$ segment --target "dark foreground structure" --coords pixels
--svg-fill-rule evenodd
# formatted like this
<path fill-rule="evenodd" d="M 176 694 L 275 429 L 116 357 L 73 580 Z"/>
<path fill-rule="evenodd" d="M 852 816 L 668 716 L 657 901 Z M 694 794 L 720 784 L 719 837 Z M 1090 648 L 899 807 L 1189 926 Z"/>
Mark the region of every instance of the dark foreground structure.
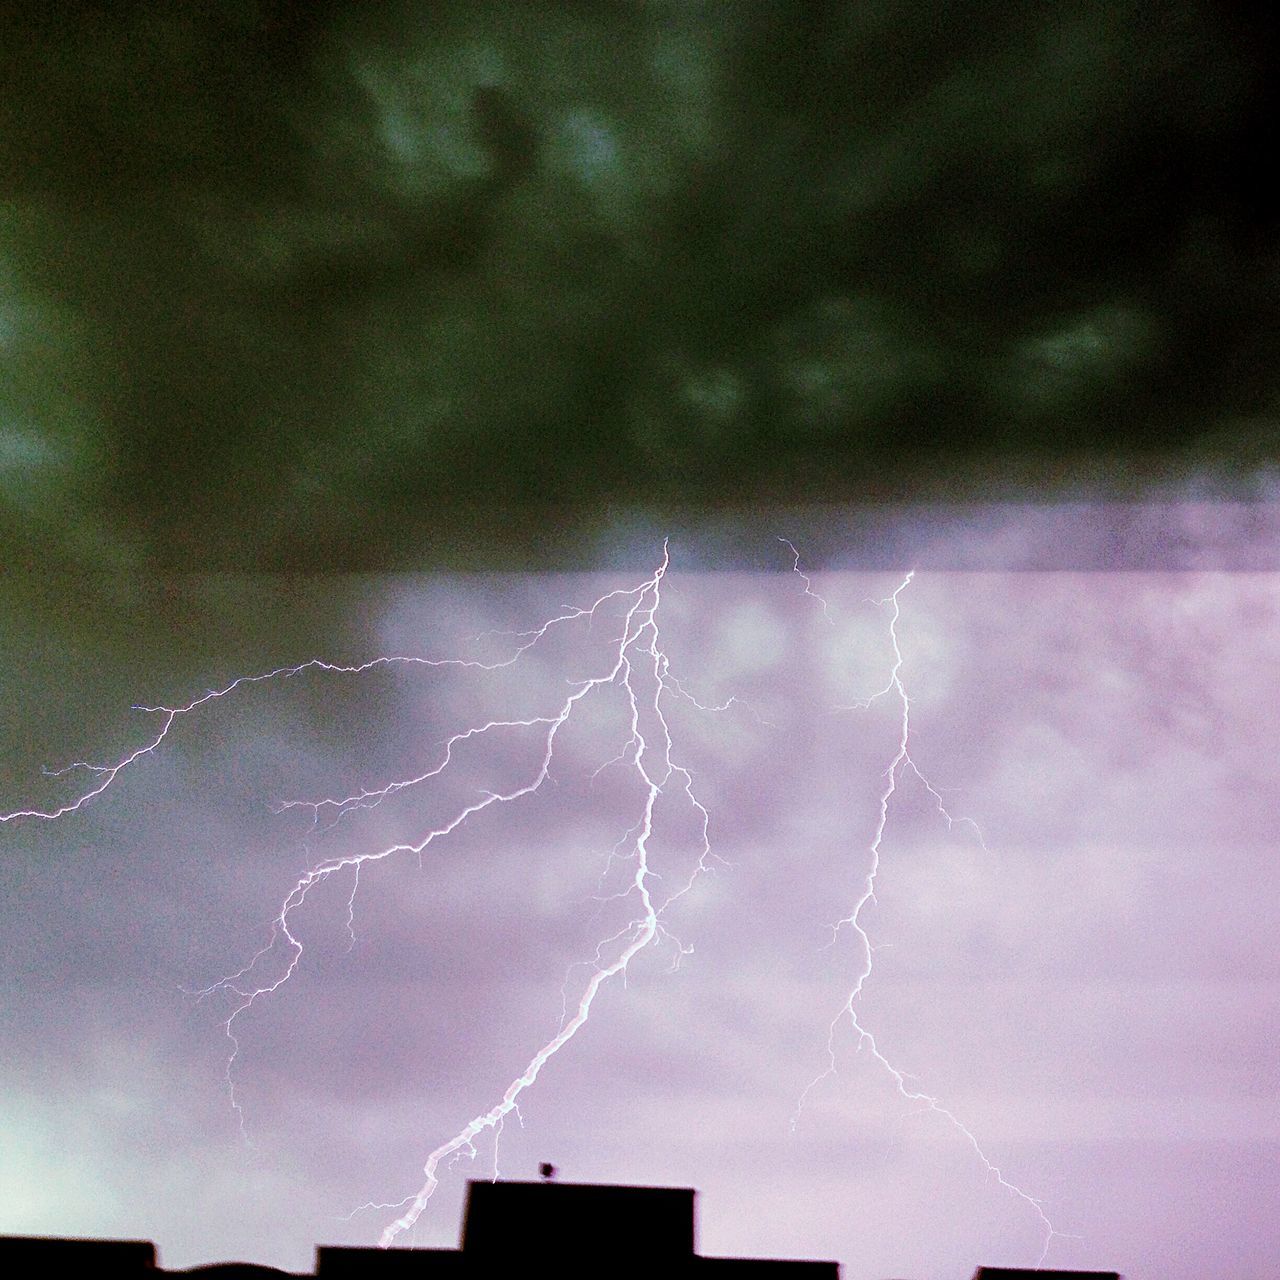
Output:
<path fill-rule="evenodd" d="M 430 1280 L 436 1277 L 503 1278 L 534 1274 L 573 1280 L 655 1277 L 671 1280 L 840 1280 L 837 1262 L 702 1257 L 695 1252 L 695 1192 L 691 1189 L 587 1185 L 546 1182 L 470 1182 L 460 1249 L 318 1247 L 315 1274 L 317 1280 Z M 0 1273 L 15 1280 L 42 1280 L 51 1275 L 65 1275 L 71 1280 L 153 1280 L 158 1274 L 197 1276 L 207 1280 L 266 1280 L 288 1274 L 274 1268 L 238 1262 L 219 1263 L 175 1273 L 158 1268 L 155 1245 L 144 1241 L 0 1237 Z M 980 1267 L 974 1280 L 1121 1280 L 1117 1273 L 1015 1270 Z"/>
<path fill-rule="evenodd" d="M 1124 1280 L 1119 1274 L 1114 1272 L 1076 1271 L 1033 1269 L 980 1267 L 975 1273 L 974 1280 Z"/>
<path fill-rule="evenodd" d="M 839 1280 L 838 1263 L 701 1257 L 695 1253 L 695 1192 L 691 1189 L 587 1185 L 552 1182 L 477 1182 L 470 1182 L 459 1249 L 318 1247 L 315 1274 L 318 1280 L 430 1280 L 437 1277 L 478 1278 L 538 1275 L 599 1280 L 615 1277 L 704 1277 L 708 1280 Z M 243 1263 L 222 1263 L 167 1273 L 158 1267 L 155 1246 L 147 1241 L 78 1240 L 0 1237 L 0 1274 L 19 1280 L 43 1280 L 51 1274 L 65 1274 L 72 1280 L 147 1280 L 159 1274 L 183 1274 L 213 1280 L 266 1280 L 286 1274 L 273 1268 Z"/>

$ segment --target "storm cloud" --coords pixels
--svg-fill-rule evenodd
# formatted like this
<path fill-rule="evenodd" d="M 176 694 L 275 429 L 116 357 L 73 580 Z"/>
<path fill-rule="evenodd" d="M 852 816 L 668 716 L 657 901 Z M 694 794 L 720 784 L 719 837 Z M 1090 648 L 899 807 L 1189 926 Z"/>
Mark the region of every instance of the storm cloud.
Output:
<path fill-rule="evenodd" d="M 1275 212 L 1264 149 L 1274 107 L 1275 18 L 1263 7 L 1186 2 L 1069 5 L 765 3 L 470 3 L 8 6 L 2 22 L 0 258 L 7 385 L 0 411 L 0 498 L 11 557 L 194 567 L 428 567 L 552 557 L 624 512 L 746 507 L 762 501 L 1144 495 L 1163 479 L 1197 474 L 1245 499 L 1272 460 L 1277 320 Z"/>

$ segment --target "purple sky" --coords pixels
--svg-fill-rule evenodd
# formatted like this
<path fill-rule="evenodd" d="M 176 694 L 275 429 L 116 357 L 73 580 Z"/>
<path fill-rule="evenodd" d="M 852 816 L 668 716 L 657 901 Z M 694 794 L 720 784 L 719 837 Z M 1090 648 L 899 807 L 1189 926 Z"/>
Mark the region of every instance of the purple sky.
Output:
<path fill-rule="evenodd" d="M 503 671 L 397 666 L 362 675 L 308 674 L 240 689 L 180 720 L 162 745 L 76 814 L 0 826 L 4 1052 L 0 1061 L 0 1231 L 151 1237 L 172 1268 L 232 1257 L 306 1270 L 316 1243 L 372 1243 L 395 1214 L 354 1208 L 415 1193 L 427 1155 L 498 1101 L 582 993 L 595 947 L 638 915 L 625 836 L 643 812 L 645 788 L 624 760 L 630 710 L 617 685 L 584 697 L 558 739 L 550 779 L 534 795 L 489 808 L 424 852 L 366 864 L 352 908 L 349 870 L 317 886 L 290 922 L 305 951 L 289 983 L 239 1017 L 233 1077 L 245 1135 L 227 1093 L 227 994 L 195 995 L 251 960 L 288 890 L 310 865 L 415 841 L 465 806 L 537 774 L 539 729 L 496 730 L 459 745 L 447 773 L 320 831 L 280 801 L 347 795 L 437 765 L 446 738 L 490 720 L 554 715 L 580 679 L 605 673 L 630 596 L 563 624 Z M 1186 505 L 1152 522 L 1141 546 L 1129 522 L 1111 571 L 1099 519 L 986 512 L 963 536 L 916 530 L 917 574 L 900 595 L 901 677 L 911 699 L 911 757 L 961 821 L 950 826 L 916 775 L 904 770 L 888 812 L 875 899 L 860 917 L 878 950 L 857 1012 L 887 1059 L 962 1120 L 1007 1179 L 1041 1201 L 1055 1228 L 1050 1266 L 1119 1269 L 1133 1280 L 1267 1275 L 1280 1173 L 1276 1102 L 1277 704 L 1280 598 L 1263 507 L 1243 553 L 1238 513 Z M 662 917 L 663 932 L 599 993 L 587 1024 L 549 1063 L 503 1128 L 495 1167 L 522 1179 L 550 1159 L 568 1180 L 696 1186 L 701 1253 L 838 1258 L 846 1276 L 962 1280 L 977 1264 L 1032 1265 L 1044 1240 L 1035 1210 L 999 1185 L 951 1123 L 906 1100 L 845 1023 L 834 1036 L 838 1073 L 798 1098 L 825 1069 L 827 1033 L 862 964 L 857 934 L 830 930 L 860 898 L 902 711 L 894 690 L 868 709 L 847 709 L 884 686 L 893 668 L 888 597 L 905 573 L 834 567 L 884 558 L 828 532 L 809 598 L 779 534 L 806 545 L 803 520 L 734 533 L 757 572 L 719 568 L 713 530 L 676 542 L 656 619 L 672 676 L 711 712 L 664 693 L 673 760 L 689 770 L 718 860 Z M 653 575 L 662 540 L 634 537 L 607 573 L 296 578 L 232 576 L 5 583 L 3 809 L 71 798 L 85 777 L 46 781 L 41 766 L 113 759 L 142 743 L 157 718 L 129 711 L 132 702 L 178 705 L 236 678 L 315 657 L 354 663 L 379 654 L 505 660 L 530 627 Z M 686 882 L 699 857 L 701 818 L 675 777 L 657 802 L 648 852 L 659 902 Z M 449 1168 L 407 1243 L 455 1244 L 464 1180 L 494 1174 L 494 1140 Z M 654 695 L 643 636 L 632 651 L 640 700 Z M 650 766 L 663 754 L 660 728 L 641 706 Z M 264 984 L 281 976 L 282 949 L 253 971 Z"/>

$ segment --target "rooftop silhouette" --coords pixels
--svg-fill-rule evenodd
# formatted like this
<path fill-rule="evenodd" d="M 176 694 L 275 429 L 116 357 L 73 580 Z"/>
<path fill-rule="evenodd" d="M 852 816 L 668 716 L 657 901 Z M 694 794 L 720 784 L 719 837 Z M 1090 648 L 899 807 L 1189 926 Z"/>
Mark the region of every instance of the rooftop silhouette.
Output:
<path fill-rule="evenodd" d="M 530 1271 L 569 1279 L 660 1275 L 671 1280 L 694 1276 L 711 1280 L 839 1280 L 837 1262 L 705 1257 L 695 1251 L 695 1193 L 693 1189 L 561 1183 L 544 1168 L 542 1182 L 469 1182 L 460 1248 L 374 1248 L 320 1245 L 316 1253 L 315 1280 L 432 1280 L 436 1277 L 506 1277 Z M 208 1280 L 266 1280 L 288 1274 L 275 1268 L 240 1262 L 215 1263 L 178 1272 L 159 1267 L 155 1245 L 147 1241 L 0 1237 L 0 1273 L 23 1280 L 61 1273 L 74 1280 L 148 1280 L 158 1274 L 181 1274 Z M 1117 1273 L 979 1267 L 973 1280 L 1122 1280 Z"/>
<path fill-rule="evenodd" d="M 460 1250 L 392 1250 L 321 1247 L 317 1254 L 317 1280 L 355 1280 L 356 1272 L 393 1267 L 398 1277 L 411 1268 L 418 1275 L 494 1276 L 515 1274 L 530 1267 L 563 1277 L 661 1275 L 675 1277 L 696 1274 L 776 1280 L 838 1280 L 838 1263 L 702 1257 L 695 1252 L 695 1193 L 693 1189 L 564 1183 L 545 1176 L 539 1182 L 475 1181 L 469 1183 Z"/>
<path fill-rule="evenodd" d="M 531 1269 L 558 1277 L 647 1276 L 657 1272 L 674 1280 L 693 1275 L 737 1280 L 839 1280 L 837 1262 L 702 1257 L 695 1252 L 695 1193 L 692 1189 L 562 1183 L 545 1174 L 541 1182 L 469 1182 L 459 1249 L 320 1246 L 316 1254 L 316 1280 L 408 1280 L 414 1278 L 507 1276 Z M 131 1280 L 165 1273 L 150 1242 L 0 1237 L 0 1271 L 23 1280 L 56 1271 L 91 1280 Z M 286 1274 L 274 1268 L 229 1261 L 167 1274 L 199 1275 L 204 1280 L 261 1280 Z"/>
<path fill-rule="evenodd" d="M 987 1267 L 981 1267 L 975 1272 L 974 1280 L 1122 1280 L 1117 1272 L 1077 1271 Z"/>

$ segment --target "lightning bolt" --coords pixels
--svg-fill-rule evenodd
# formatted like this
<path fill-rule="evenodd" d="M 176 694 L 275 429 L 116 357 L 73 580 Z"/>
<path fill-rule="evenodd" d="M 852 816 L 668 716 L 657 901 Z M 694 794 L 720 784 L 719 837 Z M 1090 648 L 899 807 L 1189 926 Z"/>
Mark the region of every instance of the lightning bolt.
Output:
<path fill-rule="evenodd" d="M 732 697 L 719 704 L 702 703 L 673 675 L 658 626 L 663 582 L 670 564 L 666 543 L 654 574 L 636 587 L 608 592 L 587 608 L 571 607 L 534 630 L 507 634 L 520 643 L 503 662 L 386 656 L 353 666 L 314 660 L 235 680 L 177 707 L 136 707 L 162 717 L 159 727 L 145 744 L 109 766 L 80 763 L 58 773 L 86 770 L 96 775 L 94 785 L 64 805 L 46 810 L 27 809 L 4 815 L 6 822 L 19 818 L 53 819 L 74 812 L 104 792 L 120 774 L 158 749 L 180 718 L 252 684 L 296 677 L 307 671 L 353 676 L 391 664 L 495 670 L 512 665 L 555 627 L 586 619 L 590 625 L 609 602 L 626 601 L 621 627 L 606 670 L 573 683 L 554 714 L 491 721 L 451 735 L 435 763 L 411 777 L 317 801 L 288 801 L 279 809 L 310 808 L 315 826 L 323 815 L 332 818 L 328 829 L 357 809 L 373 807 L 396 794 L 439 778 L 451 767 L 459 744 L 507 729 L 539 729 L 542 733 L 541 759 L 530 775 L 504 791 L 486 791 L 416 839 L 318 861 L 302 874 L 281 901 L 266 942 L 241 969 L 197 993 L 201 997 L 228 994 L 235 1003 L 223 1026 L 232 1047 L 225 1068 L 229 1096 L 247 1140 L 244 1115 L 235 1091 L 235 1069 L 240 1046 L 237 1023 L 255 1005 L 279 991 L 296 973 L 305 950 L 293 926 L 294 917 L 316 887 L 347 872 L 353 878 L 346 905 L 349 936 L 361 869 L 402 854 L 419 856 L 487 808 L 514 803 L 540 789 L 550 776 L 558 735 L 579 706 L 600 688 L 620 687 L 628 708 L 628 738 L 620 753 L 595 771 L 619 764 L 630 767 L 643 784 L 641 811 L 610 853 L 611 861 L 624 855 L 634 864 L 628 888 L 617 897 L 634 898 L 638 907 L 630 924 L 599 944 L 571 1016 L 563 1016 L 559 1030 L 535 1052 L 495 1105 L 475 1117 L 427 1156 L 420 1190 L 397 1205 L 367 1206 L 405 1210 L 382 1232 L 381 1243 L 387 1246 L 416 1222 L 436 1189 L 441 1163 L 475 1152 L 474 1139 L 491 1129 L 496 1143 L 505 1123 L 543 1068 L 587 1023 L 598 993 L 609 980 L 625 973 L 635 956 L 667 933 L 660 918 L 713 864 L 709 813 L 696 794 L 693 776 L 676 758 L 665 704 L 675 698 L 706 712 L 726 711 L 742 701 Z M 656 806 L 667 790 L 682 798 L 697 814 L 700 833 L 695 868 L 674 891 L 658 896 L 650 850 Z M 270 980 L 254 977 L 273 957 L 281 963 Z"/>
<path fill-rule="evenodd" d="M 704 712 L 726 712 L 737 706 L 769 724 L 751 705 L 733 696 L 720 703 L 703 703 L 673 674 L 658 626 L 663 587 L 670 563 L 667 543 L 652 575 L 636 586 L 606 592 L 587 607 L 566 606 L 536 629 L 483 633 L 515 642 L 508 656 L 498 661 L 391 655 L 348 666 L 316 659 L 234 679 L 178 706 L 135 706 L 159 721 L 141 745 L 108 765 L 78 761 L 48 776 L 90 775 L 90 783 L 61 805 L 0 813 L 0 824 L 22 819 L 50 821 L 74 813 L 107 791 L 119 777 L 157 751 L 180 721 L 251 686 L 313 674 L 354 677 L 386 666 L 494 671 L 513 666 L 555 629 L 585 622 L 590 629 L 610 605 L 622 615 L 601 670 L 569 685 L 570 691 L 549 714 L 487 721 L 449 736 L 432 762 L 411 776 L 319 800 L 290 800 L 277 808 L 309 810 L 314 830 L 329 832 L 350 815 L 446 775 L 462 744 L 510 730 L 539 730 L 541 750 L 537 766 L 501 792 L 485 790 L 416 838 L 314 862 L 291 886 L 271 922 L 268 939 L 241 969 L 197 993 L 202 997 L 229 996 L 233 1006 L 223 1025 L 231 1046 L 225 1069 L 228 1095 L 247 1140 L 244 1113 L 236 1095 L 239 1022 L 248 1011 L 280 990 L 295 974 L 305 952 L 292 921 L 316 887 L 349 874 L 345 929 L 352 942 L 354 905 L 363 868 L 398 856 L 422 856 L 478 814 L 493 807 L 511 805 L 540 790 L 550 777 L 558 737 L 578 709 L 598 690 L 621 689 L 627 709 L 627 739 L 620 752 L 596 768 L 628 767 L 641 785 L 639 808 L 610 852 L 605 874 L 620 860 L 631 867 L 624 889 L 607 900 L 631 900 L 635 905 L 630 922 L 599 943 L 592 958 L 572 967 L 562 990 L 563 1010 L 557 1031 L 534 1051 L 497 1101 L 428 1154 L 418 1190 L 396 1203 L 361 1206 L 397 1213 L 379 1237 L 385 1247 L 414 1226 L 425 1210 L 445 1169 L 464 1156 L 475 1158 L 477 1138 L 490 1131 L 496 1152 L 505 1122 L 513 1113 L 522 1124 L 519 1102 L 551 1060 L 585 1027 L 600 991 L 614 978 L 625 978 L 635 956 L 670 935 L 663 917 L 720 859 L 711 849 L 709 812 L 698 798 L 692 773 L 677 760 L 666 708 L 677 700 Z M 1041 1266 L 1057 1233 L 1038 1200 L 1007 1179 L 963 1122 L 935 1096 L 908 1085 L 908 1076 L 886 1057 L 873 1034 L 859 1019 L 856 1005 L 872 973 L 873 945 L 860 917 L 874 896 L 887 827 L 900 784 L 908 774 L 924 788 L 947 825 L 968 824 L 982 843 L 981 832 L 966 818 L 956 818 L 911 755 L 911 702 L 902 674 L 904 661 L 899 638 L 902 595 L 914 579 L 911 571 L 888 597 L 870 603 L 887 611 L 892 663 L 883 687 L 843 711 L 861 710 L 892 697 L 899 707 L 897 746 L 884 774 L 863 888 L 849 912 L 833 926 L 833 942 L 843 928 L 854 932 L 864 957 L 850 992 L 830 1023 L 826 1043 L 827 1068 L 800 1094 L 792 1127 L 814 1088 L 837 1073 L 836 1034 L 845 1020 L 906 1100 L 943 1117 L 970 1146 L 987 1174 L 1033 1210 L 1044 1232 Z M 698 817 L 697 855 L 693 870 L 663 896 L 653 864 L 654 812 L 665 794 L 688 806 Z M 834 621 L 829 602 L 815 591 L 792 541 L 780 538 L 792 555 L 792 569 L 829 624 Z M 577 983 L 576 1003 L 569 993 L 570 979 L 579 967 L 588 971 Z M 676 965 L 692 949 L 677 943 Z M 271 966 L 274 977 L 256 976 Z"/>
<path fill-rule="evenodd" d="M 340 665 L 316 658 L 254 675 L 238 677 L 219 689 L 212 689 L 178 707 L 135 705 L 132 710 L 161 717 L 159 727 L 148 741 L 110 765 L 79 761 L 55 770 L 45 770 L 45 777 L 60 778 L 83 772 L 92 774 L 98 780 L 73 799 L 50 809 L 24 808 L 0 814 L 0 825 L 22 819 L 54 820 L 76 812 L 103 793 L 125 772 L 156 752 L 179 721 L 212 702 L 226 698 L 238 690 L 273 681 L 292 678 L 310 671 L 339 675 L 360 675 L 379 668 L 403 665 L 430 668 L 464 668 L 493 671 L 512 666 L 553 626 L 585 616 L 591 611 L 573 609 L 548 621 L 537 632 L 514 633 L 514 638 L 525 640 L 509 658 L 495 662 L 453 658 L 439 659 L 395 655 L 381 656 L 356 665 Z M 346 809 L 363 800 L 376 798 L 424 779 L 412 779 L 376 794 L 322 803 Z M 616 591 L 596 601 L 594 608 L 625 592 Z"/>
<path fill-rule="evenodd" d="M 908 1074 L 892 1063 L 882 1051 L 873 1033 L 860 1022 L 856 1005 L 873 971 L 873 943 L 861 921 L 862 910 L 874 900 L 885 836 L 893 801 L 903 775 L 909 772 L 925 789 L 950 830 L 957 822 L 971 826 L 985 852 L 981 831 L 968 818 L 955 818 L 947 808 L 941 794 L 920 770 L 911 754 L 911 701 L 901 674 L 904 663 L 899 637 L 902 595 L 915 577 L 912 569 L 889 596 L 869 603 L 889 611 L 888 634 L 893 657 L 886 684 L 868 697 L 840 710 L 865 710 L 887 696 L 896 696 L 899 708 L 897 747 L 883 775 L 884 785 L 878 799 L 877 819 L 869 846 L 869 865 L 860 893 L 848 914 L 832 926 L 832 943 L 844 927 L 853 930 L 862 950 L 862 965 L 847 996 L 830 1023 L 826 1043 L 826 1068 L 802 1091 L 790 1126 L 794 1133 L 805 1102 L 817 1086 L 838 1073 L 835 1039 L 840 1026 L 847 1021 L 857 1037 L 858 1050 L 865 1048 L 891 1079 L 902 1098 L 942 1117 L 968 1143 L 987 1175 L 1033 1211 L 1043 1232 L 1042 1247 L 1035 1268 L 1043 1267 L 1053 1240 L 1061 1236 L 1046 1214 L 1042 1202 L 1008 1179 L 986 1153 L 974 1133 L 938 1097 L 908 1085 Z M 812 580 L 799 569 L 800 555 L 789 541 L 781 539 L 794 554 L 793 570 L 802 580 L 805 594 L 819 602 L 828 621 L 832 620 L 828 601 L 812 589 Z"/>
<path fill-rule="evenodd" d="M 543 1068 L 586 1024 L 599 991 L 611 979 L 626 973 L 632 960 L 662 932 L 661 917 L 671 904 L 688 892 L 710 865 L 709 813 L 695 795 L 692 774 L 674 760 L 670 727 L 662 706 L 663 695 L 683 697 L 705 710 L 726 710 L 729 704 L 706 708 L 670 676 L 668 658 L 661 648 L 658 621 L 661 584 L 669 563 L 665 544 L 662 561 L 653 578 L 636 590 L 610 672 L 587 682 L 568 700 L 548 738 L 543 768 L 534 786 L 545 778 L 555 729 L 567 718 L 571 703 L 599 684 L 619 682 L 627 695 L 630 734 L 619 760 L 629 763 L 643 782 L 644 798 L 639 819 L 610 854 L 614 856 L 623 842 L 631 842 L 634 871 L 626 897 L 635 894 L 640 910 L 629 926 L 600 944 L 572 1016 L 563 1019 L 559 1030 L 533 1054 L 520 1074 L 512 1080 L 499 1101 L 429 1153 L 423 1168 L 424 1180 L 417 1193 L 391 1208 L 405 1208 L 381 1233 L 380 1244 L 386 1247 L 417 1222 L 439 1183 L 440 1165 L 463 1153 L 474 1154 L 474 1140 L 487 1129 L 499 1134 L 506 1118 L 517 1109 L 520 1096 L 534 1085 Z M 656 803 L 673 778 L 701 818 L 701 844 L 697 865 L 682 886 L 659 903 L 654 896 L 650 849 Z M 646 737 L 631 650 L 634 646 L 644 666 L 649 691 L 647 706 L 656 729 L 656 742 Z M 601 959 L 609 945 L 623 944 L 611 961 Z"/>

